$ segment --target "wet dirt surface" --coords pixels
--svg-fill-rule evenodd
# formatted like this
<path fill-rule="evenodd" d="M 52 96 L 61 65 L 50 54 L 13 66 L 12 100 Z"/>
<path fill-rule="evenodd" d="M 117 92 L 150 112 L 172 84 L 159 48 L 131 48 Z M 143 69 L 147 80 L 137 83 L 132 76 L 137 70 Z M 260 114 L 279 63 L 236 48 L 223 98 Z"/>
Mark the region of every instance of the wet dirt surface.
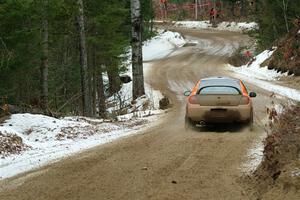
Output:
<path fill-rule="evenodd" d="M 248 37 L 238 33 L 214 32 L 178 29 L 188 39 L 198 40 L 198 45 L 180 48 L 167 58 L 151 62 L 153 64 L 151 73 L 145 78 L 147 82 L 170 98 L 173 107 L 159 126 L 150 129 L 143 133 L 94 148 L 90 150 L 68 158 L 35 171 L 23 174 L 0 182 L 0 199 L 26 199 L 30 200 L 37 199 L 49 200 L 70 199 L 124 199 L 129 200 L 140 199 L 168 199 L 172 200 L 213 199 L 249 199 L 239 181 L 241 174 L 241 167 L 248 149 L 255 140 L 264 132 L 260 125 L 259 121 L 266 117 L 265 106 L 271 103 L 270 93 L 246 83 L 248 87 L 258 93 L 258 97 L 254 100 L 255 118 L 256 123 L 254 131 L 250 132 L 237 125 L 229 125 L 213 127 L 186 132 L 184 128 L 184 120 L 185 98 L 182 94 L 184 90 L 189 89 L 195 84 L 198 79 L 210 76 L 231 75 L 224 67 L 228 57 L 236 48 L 248 42 Z"/>

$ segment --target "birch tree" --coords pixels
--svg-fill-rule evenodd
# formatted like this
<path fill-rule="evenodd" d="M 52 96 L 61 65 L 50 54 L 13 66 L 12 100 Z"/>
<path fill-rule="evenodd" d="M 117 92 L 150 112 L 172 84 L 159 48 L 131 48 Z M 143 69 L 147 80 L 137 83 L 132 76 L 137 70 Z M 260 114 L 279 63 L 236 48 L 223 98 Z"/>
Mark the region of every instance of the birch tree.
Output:
<path fill-rule="evenodd" d="M 85 27 L 84 16 L 84 12 L 83 1 L 81 0 L 77 0 L 78 8 L 79 9 L 78 18 L 79 33 L 80 41 L 80 55 L 81 75 L 81 87 L 83 106 L 83 115 L 86 116 L 92 116 L 92 109 L 90 97 L 89 79 L 88 66 L 87 57 L 86 42 Z"/>
<path fill-rule="evenodd" d="M 141 96 L 145 94 L 144 85 L 143 65 L 142 46 L 142 26 L 141 7 L 140 0 L 131 0 L 131 14 L 132 38 L 131 42 L 132 52 L 132 68 L 133 86 L 132 91 L 133 89 L 133 99 L 136 99 Z"/>
<path fill-rule="evenodd" d="M 195 20 L 199 19 L 198 18 L 198 0 L 195 0 Z"/>

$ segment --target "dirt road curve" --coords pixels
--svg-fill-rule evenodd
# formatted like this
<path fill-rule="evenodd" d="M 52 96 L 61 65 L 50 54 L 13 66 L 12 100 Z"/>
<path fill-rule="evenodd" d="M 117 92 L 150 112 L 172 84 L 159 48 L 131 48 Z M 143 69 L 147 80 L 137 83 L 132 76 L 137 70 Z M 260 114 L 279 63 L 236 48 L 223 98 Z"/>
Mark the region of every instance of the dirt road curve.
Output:
<path fill-rule="evenodd" d="M 91 150 L 43 168 L 34 172 L 26 174 L 4 181 L 0 185 L 0 200 L 20 199 L 37 200 L 84 199 L 88 200 L 95 199 L 120 199 L 129 200 L 156 199 L 160 200 L 167 199 L 173 200 L 212 199 L 249 199 L 239 181 L 241 174 L 240 166 L 245 159 L 246 152 L 252 141 L 263 132 L 257 125 L 253 133 L 234 127 L 218 127 L 214 129 L 207 129 L 200 132 L 185 132 L 183 123 L 184 113 L 184 99 L 181 94 L 185 88 L 190 87 L 197 79 L 213 75 L 230 75 L 223 67 L 230 52 L 249 39 L 245 36 L 235 33 L 207 33 L 194 30 L 187 31 L 181 30 L 183 34 L 198 41 L 199 45 L 181 48 L 168 58 L 153 62 L 153 69 L 151 75 L 145 79 L 155 88 L 159 89 L 165 94 L 170 97 L 174 105 L 172 110 L 161 125 L 142 134 L 114 142 Z M 259 96 L 255 101 L 255 113 L 258 118 L 264 118 L 264 107 L 268 98 L 268 93 L 259 90 L 253 86 L 247 85 L 258 92 Z"/>

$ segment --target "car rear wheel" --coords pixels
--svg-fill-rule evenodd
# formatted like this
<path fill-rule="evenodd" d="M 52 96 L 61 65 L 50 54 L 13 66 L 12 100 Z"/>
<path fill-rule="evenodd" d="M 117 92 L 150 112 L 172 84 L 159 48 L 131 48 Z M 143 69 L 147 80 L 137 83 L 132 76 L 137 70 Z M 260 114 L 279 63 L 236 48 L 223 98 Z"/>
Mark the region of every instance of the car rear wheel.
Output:
<path fill-rule="evenodd" d="M 248 126 L 250 131 L 252 132 L 254 129 L 254 119 L 253 110 L 251 110 L 250 118 L 248 122 Z"/>
<path fill-rule="evenodd" d="M 186 116 L 185 117 L 185 130 L 187 131 L 191 130 L 195 128 L 194 122 L 189 118 Z"/>

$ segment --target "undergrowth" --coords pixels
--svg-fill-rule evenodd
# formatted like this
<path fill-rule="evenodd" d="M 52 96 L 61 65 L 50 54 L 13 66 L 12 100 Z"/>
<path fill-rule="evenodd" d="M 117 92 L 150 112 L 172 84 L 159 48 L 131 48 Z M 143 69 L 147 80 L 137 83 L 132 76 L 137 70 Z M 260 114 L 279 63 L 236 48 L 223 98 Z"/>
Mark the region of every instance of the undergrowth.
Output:
<path fill-rule="evenodd" d="M 292 160 L 299 159 L 300 147 L 300 106 L 294 105 L 285 109 L 284 109 L 282 113 L 277 113 L 276 109 L 268 109 L 269 119 L 270 119 L 269 128 L 269 132 L 267 137 L 264 142 L 265 146 L 264 151 L 264 160 L 261 166 L 266 170 L 268 174 L 273 180 L 277 179 L 281 172 L 281 168 Z"/>
<path fill-rule="evenodd" d="M 255 195 L 257 199 L 263 199 L 265 195 L 269 195 L 275 191 L 283 195 L 291 192 L 298 191 L 298 187 L 299 181 L 294 181 L 297 179 L 293 179 L 291 168 L 295 168 L 295 164 L 299 163 L 300 147 L 300 105 L 293 105 L 291 106 L 284 106 L 280 109 L 271 108 L 267 109 L 269 119 L 269 123 L 267 126 L 267 131 L 268 135 L 264 141 L 263 159 L 261 165 L 257 168 L 252 177 L 252 187 L 255 188 Z M 293 188 L 295 189 L 288 189 Z"/>

